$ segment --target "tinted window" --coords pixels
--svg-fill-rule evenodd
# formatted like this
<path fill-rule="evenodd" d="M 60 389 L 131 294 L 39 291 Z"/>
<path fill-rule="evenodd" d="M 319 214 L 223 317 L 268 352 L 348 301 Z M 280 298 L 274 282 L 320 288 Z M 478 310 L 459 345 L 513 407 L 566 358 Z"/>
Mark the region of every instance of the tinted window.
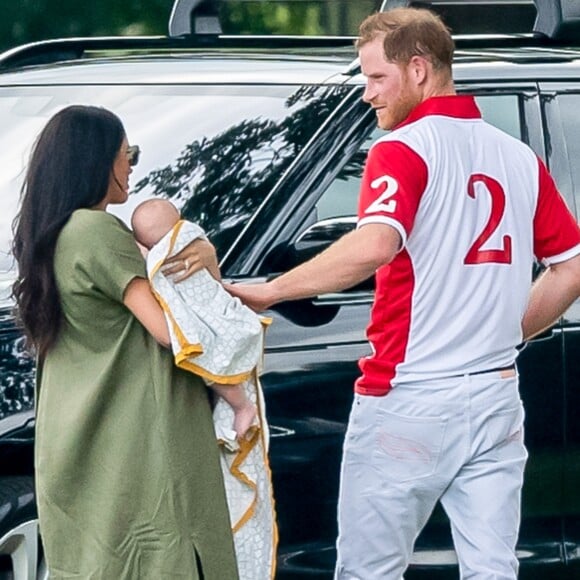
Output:
<path fill-rule="evenodd" d="M 499 95 L 484 95 L 476 96 L 476 101 L 484 119 L 489 123 L 518 139 L 522 140 L 522 131 L 520 113 L 520 102 L 518 95 Z"/>
<path fill-rule="evenodd" d="M 343 97 L 345 90 L 340 88 L 244 86 L 182 86 L 174 87 L 130 86 L 67 87 L 0 88 L 0 220 L 0 403 L 0 417 L 33 407 L 34 361 L 25 353 L 23 340 L 13 325 L 9 296 L 14 269 L 10 255 L 11 223 L 16 213 L 23 172 L 34 139 L 50 117 L 60 109 L 72 103 L 101 105 L 117 113 L 123 121 L 131 143 L 139 144 L 142 151 L 141 159 L 131 178 L 132 190 L 128 202 L 120 207 L 111 206 L 111 211 L 128 221 L 132 210 L 138 202 L 153 195 L 170 198 L 188 219 L 199 222 L 208 232 L 221 256 L 276 182 Z"/>
<path fill-rule="evenodd" d="M 550 132 L 549 134 L 550 168 L 560 191 L 566 200 L 571 210 L 576 212 L 580 205 L 580 119 L 578 113 L 580 106 L 580 94 L 569 93 L 571 94 L 560 94 L 555 98 L 547 97 L 548 101 L 545 105 Z M 565 322 L 571 323 L 580 321 L 580 300 L 576 300 L 567 311 L 563 317 Z"/>
<path fill-rule="evenodd" d="M 580 106 L 580 94 L 560 94 L 557 99 L 558 103 L 561 122 L 561 129 L 563 133 L 564 141 L 560 154 L 562 155 L 562 163 L 565 163 L 569 174 L 571 193 L 575 202 L 575 208 L 580 207 L 580 117 L 578 113 Z M 565 184 L 557 184 L 563 189 L 568 189 Z"/>
<path fill-rule="evenodd" d="M 387 133 L 379 129 L 374 129 L 354 156 L 350 158 L 340 171 L 335 180 L 320 198 L 316 206 L 318 220 L 348 216 L 355 216 L 357 212 L 357 201 L 365 160 L 369 149 L 373 142 Z M 520 117 L 519 100 L 517 95 L 482 95 L 475 98 L 485 120 L 520 140 L 522 136 Z"/>
<path fill-rule="evenodd" d="M 171 199 L 187 218 L 198 222 L 207 230 L 221 256 L 282 174 L 342 98 L 345 91 L 338 87 L 260 86 L 129 86 L 67 87 L 4 88 L 0 90 L 0 149 L 3 153 L 0 159 L 0 268 L 5 299 L 13 262 L 8 254 L 11 221 L 15 215 L 24 166 L 35 138 L 48 119 L 61 108 L 72 103 L 101 105 L 117 113 L 124 122 L 130 143 L 138 143 L 142 151 L 141 159 L 131 178 L 132 188 L 129 202 L 120 208 L 110 207 L 127 222 L 137 202 L 153 195 Z"/>

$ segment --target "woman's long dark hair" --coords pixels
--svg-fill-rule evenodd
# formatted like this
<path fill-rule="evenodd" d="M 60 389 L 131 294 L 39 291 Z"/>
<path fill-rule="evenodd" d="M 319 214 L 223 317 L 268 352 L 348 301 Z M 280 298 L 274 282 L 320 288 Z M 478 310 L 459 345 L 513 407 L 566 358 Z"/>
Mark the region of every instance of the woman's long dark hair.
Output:
<path fill-rule="evenodd" d="M 21 193 L 20 211 L 13 223 L 13 237 L 12 250 L 18 264 L 18 275 L 12 290 L 16 303 L 18 316 L 30 344 L 42 359 L 57 340 L 62 321 L 62 311 L 54 273 L 54 255 L 57 237 L 73 212 L 80 208 L 92 208 L 103 200 L 107 192 L 115 160 L 120 150 L 125 134 L 123 126 L 119 118 L 108 110 L 98 107 L 74 105 L 61 110 L 50 119 L 36 140 L 30 159 Z"/>

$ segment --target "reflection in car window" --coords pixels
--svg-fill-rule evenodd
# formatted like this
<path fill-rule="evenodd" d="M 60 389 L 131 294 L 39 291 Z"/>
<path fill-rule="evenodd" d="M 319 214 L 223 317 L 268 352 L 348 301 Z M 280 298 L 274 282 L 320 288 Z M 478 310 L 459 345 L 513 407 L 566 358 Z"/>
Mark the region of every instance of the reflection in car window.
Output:
<path fill-rule="evenodd" d="M 320 220 L 339 217 L 355 216 L 357 212 L 357 202 L 363 170 L 368 151 L 373 143 L 387 133 L 376 127 L 364 141 L 361 147 L 347 162 L 341 169 L 336 178 L 317 202 L 317 218 Z"/>
<path fill-rule="evenodd" d="M 117 113 L 124 123 L 130 143 L 140 145 L 142 156 L 131 177 L 132 191 L 127 203 L 120 207 L 111 206 L 110 211 L 128 222 L 133 209 L 141 201 L 153 195 L 171 199 L 180 209 L 185 217 L 201 224 L 208 232 L 221 256 L 282 174 L 341 100 L 347 90 L 339 87 L 293 86 L 164 86 L 52 86 L 0 89 L 0 231 L 0 323 L 13 325 L 9 299 L 15 264 L 9 253 L 12 221 L 16 213 L 25 166 L 35 139 L 50 117 L 63 107 L 75 103 L 103 106 Z M 24 339 L 10 326 L 10 335 L 5 330 L 0 355 L 0 417 L 31 407 L 33 403 L 34 361 L 24 351 Z"/>
<path fill-rule="evenodd" d="M 232 94 L 232 87 L 227 87 L 228 94 L 219 95 L 223 102 L 213 114 L 217 118 L 213 129 L 185 142 L 175 159 L 168 165 L 152 171 L 135 186 L 135 193 L 145 191 L 150 194 L 168 197 L 178 204 L 184 217 L 198 222 L 208 233 L 220 255 L 229 246 L 296 156 L 345 95 L 345 88 L 306 86 L 280 88 L 274 90 L 264 87 L 254 88 L 240 87 Z M 226 125 L 219 123 L 222 107 L 235 109 L 238 117 Z M 210 110 L 201 115 L 213 116 Z M 214 102 L 217 95 L 213 95 L 210 101 Z"/>
<path fill-rule="evenodd" d="M 15 216 L 24 168 L 34 140 L 49 118 L 60 109 L 72 103 L 92 104 L 107 107 L 119 115 L 125 125 L 129 141 L 140 146 L 142 153 L 139 165 L 135 167 L 131 180 L 134 185 L 128 203 L 118 208 L 111 206 L 110 210 L 128 222 L 131 212 L 140 201 L 153 195 L 172 199 L 186 218 L 200 223 L 207 231 L 221 255 L 285 170 L 347 92 L 343 87 L 289 86 L 98 86 L 22 87 L 0 90 L 0 150 L 4 151 L 0 159 L 0 273 L 4 273 L 4 295 L 10 282 L 7 273 L 14 267 L 8 252 L 12 221 Z"/>
<path fill-rule="evenodd" d="M 559 114 L 559 125 L 563 134 L 562 151 L 559 152 L 559 165 L 563 168 L 557 170 L 554 175 L 561 192 L 567 200 L 572 211 L 580 209 L 580 119 L 578 113 L 580 105 L 580 94 L 566 93 L 558 95 L 556 103 Z M 580 299 L 577 299 L 569 308 L 563 317 L 564 324 L 577 324 L 580 320 Z M 565 171 L 569 180 L 557 180 L 561 171 Z"/>
<path fill-rule="evenodd" d="M 563 156 L 570 174 L 571 184 L 572 190 L 574 194 L 576 208 L 580 208 L 580 119 L 578 113 L 580 106 L 580 94 L 559 94 L 558 101 L 562 131 L 563 131 L 567 155 Z M 574 199 L 570 199 L 571 204 Z"/>
<path fill-rule="evenodd" d="M 520 104 L 518 95 L 512 94 L 494 94 L 492 95 L 482 95 L 476 96 L 476 101 L 484 120 L 512 136 L 518 139 L 522 140 L 522 131 L 520 113 Z"/>

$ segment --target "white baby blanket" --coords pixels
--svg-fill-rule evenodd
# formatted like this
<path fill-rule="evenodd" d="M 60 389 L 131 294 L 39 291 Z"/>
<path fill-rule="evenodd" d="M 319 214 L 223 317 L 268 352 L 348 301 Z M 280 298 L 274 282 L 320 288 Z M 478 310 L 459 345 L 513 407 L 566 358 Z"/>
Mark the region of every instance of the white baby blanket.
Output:
<path fill-rule="evenodd" d="M 258 376 L 258 368 L 262 361 L 264 326 L 270 323 L 270 319 L 261 319 L 238 299 L 233 297 L 205 270 L 196 273 L 180 283 L 175 283 L 161 272 L 162 263 L 169 256 L 174 255 L 196 238 L 206 238 L 204 230 L 195 224 L 182 220 L 157 244 L 150 250 L 147 259 L 147 270 L 152 289 L 163 309 L 169 328 L 176 365 L 202 376 L 206 380 L 228 385 L 242 383 L 247 396 L 258 408 L 258 425 L 251 427 L 244 440 L 237 440 L 233 425 L 234 411 L 220 396 L 214 409 L 214 424 L 221 451 L 220 456 L 233 532 L 240 580 L 266 580 L 274 577 L 277 540 L 277 532 L 268 457 L 268 434 L 263 395 Z"/>

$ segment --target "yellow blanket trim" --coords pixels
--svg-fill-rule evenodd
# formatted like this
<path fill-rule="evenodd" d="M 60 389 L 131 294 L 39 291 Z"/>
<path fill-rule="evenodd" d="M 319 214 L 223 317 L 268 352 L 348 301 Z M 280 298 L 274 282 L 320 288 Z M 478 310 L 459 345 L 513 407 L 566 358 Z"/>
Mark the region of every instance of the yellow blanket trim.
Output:
<path fill-rule="evenodd" d="M 162 309 L 171 322 L 172 327 L 175 334 L 180 345 L 180 351 L 174 356 L 180 357 L 183 352 L 188 353 L 188 356 L 196 356 L 204 352 L 201 344 L 190 344 L 183 334 L 179 326 L 176 322 L 167 304 L 160 294 L 151 287 L 152 292 L 159 303 Z"/>
<path fill-rule="evenodd" d="M 247 475 L 240 471 L 240 466 L 260 439 L 260 430 L 257 426 L 250 427 L 250 438 L 245 438 L 239 441 L 240 446 L 240 450 L 234 459 L 230 468 L 230 473 L 236 478 L 252 489 L 254 493 L 254 497 L 250 505 L 246 511 L 236 523 L 232 527 L 233 534 L 239 531 L 254 515 L 257 502 L 257 486 L 255 482 L 250 479 Z"/>
<path fill-rule="evenodd" d="M 266 450 L 266 443 L 264 439 L 264 430 L 254 425 L 250 430 L 250 438 L 240 441 L 240 449 L 233 461 L 230 470 L 233 476 L 247 485 L 254 491 L 254 499 L 248 509 L 232 529 L 235 534 L 254 514 L 257 501 L 257 485 L 241 472 L 239 467 L 250 452 L 260 439 L 262 440 L 263 460 L 270 480 L 270 499 L 273 511 L 272 515 L 273 529 L 273 535 L 271 580 L 274 580 L 277 563 L 276 559 L 277 547 L 279 540 L 278 529 L 276 524 L 275 503 L 273 495 L 272 475 Z M 182 349 L 176 356 L 176 365 L 196 373 L 207 379 L 224 384 L 235 384 L 248 379 L 253 375 L 258 389 L 258 375 L 255 369 L 247 373 L 228 377 L 214 375 L 188 361 L 182 359 L 190 356 L 194 356 L 203 352 L 202 346 L 188 344 L 180 329 L 173 318 L 167 305 L 158 293 L 154 292 L 155 296 L 163 309 L 168 315 Z M 172 253 L 176 239 L 185 220 L 180 220 L 174 227 L 172 233 L 168 251 L 165 257 L 154 266 L 148 279 L 152 280 L 165 261 Z M 267 328 L 274 320 L 269 317 L 260 317 L 261 323 Z M 262 409 L 260 409 L 260 397 L 257 396 L 258 416 L 262 416 Z"/>
<path fill-rule="evenodd" d="M 175 359 L 176 365 L 183 369 L 190 371 L 206 379 L 226 386 L 229 385 L 235 385 L 246 380 L 251 377 L 252 371 L 242 373 L 235 375 L 216 375 L 188 360 L 179 360 L 178 362 L 177 357 Z"/>
<path fill-rule="evenodd" d="M 194 357 L 199 355 L 203 353 L 203 348 L 201 344 L 190 344 L 185 348 L 178 352 L 174 357 L 177 365 L 179 366 L 180 361 L 190 357 Z"/>
<path fill-rule="evenodd" d="M 276 523 L 275 502 L 273 495 L 272 475 L 266 450 L 266 443 L 264 439 L 264 430 L 254 425 L 250 430 L 250 439 L 246 438 L 239 441 L 240 449 L 233 460 L 230 469 L 230 473 L 237 479 L 251 488 L 254 492 L 254 498 L 249 507 L 239 520 L 232 528 L 233 533 L 239 531 L 251 518 L 254 515 L 257 502 L 257 487 L 256 483 L 247 477 L 244 473 L 240 471 L 240 466 L 261 438 L 263 455 L 263 462 L 270 481 L 270 500 L 272 507 L 273 534 L 271 579 L 274 579 L 277 565 L 276 556 L 279 537 Z M 261 418 L 263 410 L 260 407 L 260 397 L 257 397 L 258 415 Z M 257 371 L 253 371 L 256 388 L 259 388 Z M 221 440 L 217 440 L 220 445 L 225 443 Z"/>
<path fill-rule="evenodd" d="M 189 343 L 175 320 L 169 307 L 162 297 L 152 288 L 154 294 L 161 307 L 171 322 L 174 333 L 180 345 L 180 351 L 174 355 L 175 364 L 179 367 L 194 373 L 208 380 L 226 385 L 234 385 L 248 379 L 252 376 L 252 369 L 245 372 L 234 375 L 220 375 L 214 374 L 186 359 L 197 356 L 204 352 L 202 345 L 198 343 L 194 344 Z M 180 219 L 172 230 L 171 238 L 168 250 L 165 256 L 153 268 L 149 277 L 151 282 L 163 264 L 164 260 L 171 255 L 179 232 L 185 221 Z M 271 325 L 272 319 L 268 317 L 264 317 L 260 319 L 264 326 Z"/>
<path fill-rule="evenodd" d="M 153 268 L 149 277 L 150 281 L 155 276 L 165 260 L 170 256 L 175 245 L 175 242 L 181 228 L 185 222 L 183 220 L 179 220 L 175 225 L 172 230 L 172 232 L 168 250 L 166 254 Z"/>
<path fill-rule="evenodd" d="M 270 483 L 270 504 L 272 507 L 273 535 L 271 580 L 274 580 L 276 571 L 277 563 L 276 557 L 277 553 L 277 548 L 279 540 L 278 529 L 276 522 L 275 500 L 273 494 L 272 472 L 269 465 L 269 461 L 266 449 L 267 447 L 264 438 L 264 430 L 260 430 L 260 435 L 262 439 L 262 447 L 264 463 L 264 466 L 267 471 Z M 264 415 L 261 405 L 260 397 L 257 397 L 258 415 L 260 417 Z M 254 372 L 254 380 L 257 388 L 260 388 L 259 377 L 256 369 Z"/>
<path fill-rule="evenodd" d="M 180 352 L 189 352 L 191 357 L 202 353 L 203 349 L 200 344 L 192 345 L 188 343 L 180 328 L 176 323 L 168 306 L 161 296 L 153 290 L 153 292 L 165 313 L 171 321 L 173 330 L 180 345 Z M 151 282 L 163 264 L 163 263 L 172 253 L 179 232 L 184 223 L 184 220 L 179 220 L 172 230 L 171 237 L 168 250 L 164 257 L 155 265 L 150 274 L 149 279 Z"/>

